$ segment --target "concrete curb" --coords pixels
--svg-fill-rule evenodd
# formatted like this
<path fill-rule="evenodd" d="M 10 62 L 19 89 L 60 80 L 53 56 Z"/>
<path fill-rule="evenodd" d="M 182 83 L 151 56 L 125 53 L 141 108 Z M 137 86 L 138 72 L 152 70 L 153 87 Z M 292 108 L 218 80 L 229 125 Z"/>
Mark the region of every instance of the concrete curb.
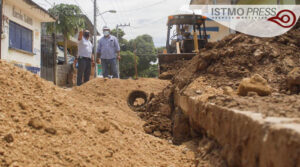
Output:
<path fill-rule="evenodd" d="M 271 167 L 300 167 L 300 119 L 265 117 L 261 114 L 248 111 L 242 111 L 234 110 L 215 105 L 216 104 L 202 102 L 195 97 L 189 97 L 175 92 L 174 99 L 175 105 L 181 109 L 189 118 L 190 125 L 194 130 L 199 132 L 204 130 L 208 136 L 216 140 L 222 147 L 222 155 L 226 160 L 229 166 L 239 166 L 252 167 L 256 166 Z"/>

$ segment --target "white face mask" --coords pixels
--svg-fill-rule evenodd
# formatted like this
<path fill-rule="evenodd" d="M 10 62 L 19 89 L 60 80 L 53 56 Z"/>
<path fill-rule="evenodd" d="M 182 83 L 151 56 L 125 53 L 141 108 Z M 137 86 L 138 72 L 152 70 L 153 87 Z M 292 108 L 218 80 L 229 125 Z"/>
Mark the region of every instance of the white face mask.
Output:
<path fill-rule="evenodd" d="M 104 36 L 108 36 L 110 34 L 109 31 L 105 31 L 103 32 Z"/>

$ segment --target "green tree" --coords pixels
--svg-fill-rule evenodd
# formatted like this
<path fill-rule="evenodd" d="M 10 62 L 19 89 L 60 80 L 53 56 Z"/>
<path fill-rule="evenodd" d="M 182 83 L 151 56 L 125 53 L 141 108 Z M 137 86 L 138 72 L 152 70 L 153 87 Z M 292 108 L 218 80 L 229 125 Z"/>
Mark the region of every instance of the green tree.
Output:
<path fill-rule="evenodd" d="M 55 32 L 60 33 L 63 35 L 64 41 L 64 49 L 65 65 L 67 62 L 67 43 L 70 36 L 74 36 L 79 30 L 85 28 L 85 22 L 83 18 L 80 16 L 82 16 L 82 12 L 79 7 L 75 5 L 63 4 L 59 4 L 49 9 L 49 13 L 58 18 L 56 22 L 54 27 L 54 23 L 48 23 L 47 26 L 47 31 L 50 32 Z"/>
<path fill-rule="evenodd" d="M 138 70 L 140 75 L 145 73 L 144 71 L 149 69 L 151 67 L 151 63 L 156 62 L 157 58 L 156 51 L 154 44 L 153 39 L 150 35 L 145 34 L 145 35 L 138 36 L 136 39 L 130 41 L 130 48 L 133 52 L 134 45 L 136 45 L 136 53 L 139 58 Z"/>
<path fill-rule="evenodd" d="M 118 39 L 120 46 L 121 50 L 124 51 L 130 50 L 129 45 L 129 44 L 128 40 L 124 39 L 123 37 L 125 36 L 125 32 L 121 29 L 118 29 L 118 34 L 116 29 L 113 29 L 111 32 L 112 35 L 116 37 L 118 37 Z"/>
<path fill-rule="evenodd" d="M 164 47 L 160 47 L 156 48 L 157 53 L 163 53 L 163 51 L 167 48 L 163 46 Z"/>
<path fill-rule="evenodd" d="M 133 77 L 135 74 L 135 58 L 134 54 L 130 51 L 122 51 L 121 54 L 122 60 L 121 58 L 120 65 L 120 77 L 123 78 Z M 137 59 L 137 65 L 139 61 L 139 60 L 138 56 Z"/>
<path fill-rule="evenodd" d="M 144 70 L 140 75 L 142 77 L 157 78 L 158 76 L 158 64 L 151 64 L 149 68 L 149 69 Z"/>
<path fill-rule="evenodd" d="M 136 38 L 129 41 L 128 42 L 125 38 L 124 40 L 125 33 L 122 29 L 118 29 L 118 35 L 117 34 L 117 30 L 113 29 L 111 32 L 112 35 L 118 37 L 119 42 L 121 49 L 121 56 L 122 58 L 120 62 L 120 77 L 123 78 L 133 77 L 135 74 L 135 68 L 134 63 L 135 59 L 134 54 L 134 48 L 136 48 L 137 62 L 139 76 L 144 77 L 157 77 L 158 75 L 158 68 L 157 64 L 152 64 L 157 61 L 156 50 L 155 46 L 154 45 L 153 38 L 149 35 L 145 34 L 137 37 Z"/>

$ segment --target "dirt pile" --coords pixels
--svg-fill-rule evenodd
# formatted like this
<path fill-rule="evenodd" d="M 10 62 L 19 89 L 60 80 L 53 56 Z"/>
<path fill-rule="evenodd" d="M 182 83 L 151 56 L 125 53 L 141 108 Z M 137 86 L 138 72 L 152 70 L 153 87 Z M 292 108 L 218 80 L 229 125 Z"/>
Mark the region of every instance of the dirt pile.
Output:
<path fill-rule="evenodd" d="M 270 116 L 299 117 L 299 94 L 299 86 L 297 83 L 298 72 L 296 67 L 300 67 L 300 25 L 285 34 L 274 38 L 261 38 L 253 37 L 242 34 L 229 35 L 219 42 L 213 43 L 209 43 L 206 48 L 201 50 L 199 55 L 195 56 L 192 60 L 186 62 L 172 79 L 172 90 L 176 89 L 180 92 L 190 96 L 195 96 L 203 100 L 218 104 L 222 106 L 244 110 L 249 110 L 262 113 Z M 245 97 L 237 96 L 238 92 L 237 90 L 240 84 L 243 79 L 253 77 L 256 73 L 266 80 L 263 84 L 268 85 L 273 89 L 268 88 L 267 94 L 275 94 L 267 97 L 258 97 L 257 94 L 250 92 L 249 96 Z"/>
<path fill-rule="evenodd" d="M 165 63 L 160 66 L 160 69 L 162 73 L 159 75 L 159 79 L 165 79 L 169 80 L 173 78 L 181 67 L 188 61 L 186 60 L 178 60 L 176 61 L 175 61 L 171 63 Z"/>
<path fill-rule="evenodd" d="M 243 78 L 250 77 L 255 74 L 258 74 L 265 78 L 275 90 L 284 92 L 288 91 L 286 81 L 287 74 L 295 67 L 300 66 L 300 28 L 291 31 L 281 36 L 270 38 L 261 38 L 253 37 L 242 34 L 230 35 L 221 41 L 214 43 L 209 43 L 207 47 L 199 52 L 200 54 L 184 65 L 179 74 L 174 77 L 174 83 L 179 85 L 181 89 L 187 84 L 188 84 L 195 78 L 199 76 L 205 76 L 210 84 L 215 87 L 229 86 L 237 89 L 239 83 Z"/>
<path fill-rule="evenodd" d="M 248 111 L 259 112 L 266 116 L 300 118 L 300 100 L 298 85 L 294 85 L 297 81 L 298 73 L 295 67 L 300 67 L 300 25 L 284 35 L 272 38 L 263 38 L 253 37 L 243 34 L 236 34 L 230 35 L 218 42 L 208 44 L 206 48 L 200 50 L 200 54 L 194 57 L 192 60 L 179 63 L 171 69 L 172 63 L 166 73 L 174 76 L 171 84 L 160 93 L 152 99 L 148 105 L 146 115 L 146 130 L 153 135 L 155 131 L 163 131 L 159 125 L 163 125 L 170 130 L 166 131 L 174 136 L 174 116 L 177 110 L 174 101 L 173 93 L 175 92 L 192 97 L 203 102 L 215 103 L 219 106 Z M 245 91 L 242 97 L 238 95 L 238 88 L 241 82 L 244 78 L 250 78 L 246 81 L 255 80 L 255 82 L 247 82 Z M 171 109 L 171 113 L 164 117 L 164 112 L 165 108 L 160 106 L 167 106 Z M 200 132 L 201 135 L 206 136 L 205 132 Z M 188 134 L 195 138 L 195 134 Z M 260 95 L 269 95 L 262 97 Z M 290 89 L 293 85 L 294 89 Z"/>
<path fill-rule="evenodd" d="M 169 140 L 172 140 L 172 110 L 173 110 L 171 105 L 170 107 L 170 103 L 169 100 L 172 99 L 172 93 L 169 89 L 170 87 L 168 86 L 161 92 L 155 95 L 154 98 L 151 98 L 147 105 L 145 109 L 140 111 L 139 115 L 142 119 L 146 121 L 146 124 L 144 124 L 144 129 L 146 133 L 151 134 L 157 137 Z"/>
<path fill-rule="evenodd" d="M 146 80 L 142 79 L 138 81 L 100 80 L 94 80 L 87 84 L 72 90 L 65 90 L 55 87 L 49 82 L 44 81 L 37 76 L 1 61 L 0 62 L 0 166 L 190 166 L 194 164 L 195 155 L 182 153 L 184 146 L 177 147 L 170 144 L 166 141 L 156 138 L 150 135 L 145 134 L 142 127 L 144 122 L 140 120 L 136 114 L 129 109 L 126 103 L 126 97 L 129 91 L 138 89 L 142 89 L 148 92 L 159 92 L 168 82 L 156 80 Z"/>

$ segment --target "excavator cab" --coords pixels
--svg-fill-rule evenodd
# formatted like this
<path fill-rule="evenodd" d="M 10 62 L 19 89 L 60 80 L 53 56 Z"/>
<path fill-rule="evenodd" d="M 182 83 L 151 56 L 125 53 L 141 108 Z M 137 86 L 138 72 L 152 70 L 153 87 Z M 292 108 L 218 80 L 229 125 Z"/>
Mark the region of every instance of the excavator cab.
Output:
<path fill-rule="evenodd" d="M 166 49 L 167 53 L 158 54 L 159 66 L 159 73 L 161 74 L 168 70 L 170 64 L 178 60 L 189 60 L 193 58 L 199 51 L 199 49 L 204 48 L 207 42 L 207 38 L 205 22 L 206 18 L 205 16 L 192 14 L 186 14 L 184 15 L 173 15 L 168 17 L 168 24 L 167 22 L 168 29 L 167 34 Z"/>

